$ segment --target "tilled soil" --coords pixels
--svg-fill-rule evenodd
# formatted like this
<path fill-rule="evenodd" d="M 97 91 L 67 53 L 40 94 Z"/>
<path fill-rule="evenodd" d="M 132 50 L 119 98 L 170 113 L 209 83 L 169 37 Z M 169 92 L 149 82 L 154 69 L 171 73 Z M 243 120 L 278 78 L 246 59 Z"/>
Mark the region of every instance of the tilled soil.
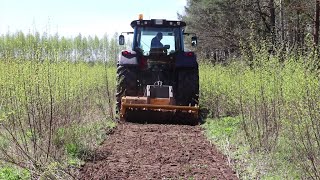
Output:
<path fill-rule="evenodd" d="M 84 165 L 80 171 L 79 179 L 132 179 L 136 180 L 143 179 L 233 179 L 238 179 L 234 172 L 226 163 L 225 157 L 212 145 L 206 139 L 202 133 L 200 126 L 153 124 L 141 124 L 126 123 L 119 124 L 114 133 L 110 134 L 105 142 L 97 151 L 95 157 Z"/>

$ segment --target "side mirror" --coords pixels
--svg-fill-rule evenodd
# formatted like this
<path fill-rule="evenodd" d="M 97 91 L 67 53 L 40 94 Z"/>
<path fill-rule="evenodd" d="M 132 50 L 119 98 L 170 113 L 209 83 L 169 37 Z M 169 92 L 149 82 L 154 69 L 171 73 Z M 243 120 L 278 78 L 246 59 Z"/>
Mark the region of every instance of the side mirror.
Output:
<path fill-rule="evenodd" d="M 165 50 L 170 49 L 170 45 L 164 45 L 164 49 L 167 49 Z"/>
<path fill-rule="evenodd" d="M 124 45 L 125 43 L 125 39 L 123 35 L 120 35 L 119 38 L 119 45 Z"/>
<path fill-rule="evenodd" d="M 191 44 L 192 46 L 196 46 L 197 44 L 197 37 L 195 36 L 194 35 L 191 39 Z"/>

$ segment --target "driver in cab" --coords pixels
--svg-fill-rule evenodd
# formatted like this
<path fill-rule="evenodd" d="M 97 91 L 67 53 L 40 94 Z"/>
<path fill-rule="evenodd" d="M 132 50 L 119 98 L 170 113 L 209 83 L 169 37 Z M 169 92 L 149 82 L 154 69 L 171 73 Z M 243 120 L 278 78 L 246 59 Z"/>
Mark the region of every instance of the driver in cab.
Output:
<path fill-rule="evenodd" d="M 164 47 L 162 43 L 160 42 L 163 36 L 164 35 L 160 32 L 158 32 L 156 36 L 152 39 L 151 44 L 151 49 L 154 48 L 163 48 Z"/>

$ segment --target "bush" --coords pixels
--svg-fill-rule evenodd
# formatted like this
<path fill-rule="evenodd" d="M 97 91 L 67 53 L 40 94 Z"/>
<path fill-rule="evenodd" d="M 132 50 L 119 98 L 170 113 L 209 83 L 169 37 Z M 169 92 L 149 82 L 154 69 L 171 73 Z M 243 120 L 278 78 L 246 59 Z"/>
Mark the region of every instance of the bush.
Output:
<path fill-rule="evenodd" d="M 319 129 L 320 125 L 320 115 L 319 111 L 320 107 L 320 92 L 319 88 L 320 80 L 317 71 L 310 65 L 315 60 L 311 54 L 310 57 L 298 56 L 287 54 L 284 61 L 276 55 L 271 55 L 266 52 L 261 51 L 253 55 L 253 62 L 248 66 L 245 64 L 246 60 L 234 62 L 226 66 L 218 65 L 214 66 L 205 64 L 200 66 L 200 81 L 201 89 L 200 104 L 211 111 L 211 117 L 222 118 L 222 120 L 208 123 L 205 127 L 210 131 L 213 126 L 217 126 L 210 136 L 222 137 L 229 136 L 231 131 L 240 124 L 240 130 L 237 136 L 243 135 L 251 153 L 263 154 L 271 159 L 278 153 L 277 159 L 281 159 L 283 165 L 266 163 L 266 166 L 284 167 L 290 164 L 291 170 L 286 172 L 296 178 L 296 174 L 302 173 L 301 177 L 320 178 L 320 133 Z M 229 121 L 225 116 L 238 117 L 232 120 L 237 124 L 227 126 Z M 267 172 L 277 168 L 267 168 Z M 262 172 L 258 177 L 264 177 Z M 280 153 L 283 158 L 279 158 Z"/>
<path fill-rule="evenodd" d="M 30 173 L 26 170 L 18 170 L 14 168 L 7 166 L 3 167 L 1 167 L 0 170 L 0 179 L 3 180 L 26 180 L 30 179 Z"/>
<path fill-rule="evenodd" d="M 115 69 L 99 63 L 94 65 L 83 62 L 69 62 L 65 61 L 57 62 L 53 62 L 46 60 L 42 62 L 22 60 L 0 60 L 0 153 L 1 158 L 7 162 L 16 164 L 33 172 L 32 176 L 41 176 L 43 172 L 50 173 L 52 171 L 45 171 L 46 167 L 55 162 L 68 162 L 63 160 L 68 153 L 73 156 L 79 156 L 79 152 L 84 152 L 103 140 L 102 134 L 107 132 L 108 126 L 100 128 L 105 125 L 114 117 L 113 110 L 114 105 Z M 87 127 L 94 125 L 99 128 L 96 130 L 92 126 L 89 131 Z M 73 140 L 82 143 L 75 144 L 69 143 Z M 88 132 L 93 136 L 85 139 Z M 99 140 L 89 140 L 93 137 L 97 137 Z M 62 168 L 66 165 L 59 165 L 58 168 Z"/>

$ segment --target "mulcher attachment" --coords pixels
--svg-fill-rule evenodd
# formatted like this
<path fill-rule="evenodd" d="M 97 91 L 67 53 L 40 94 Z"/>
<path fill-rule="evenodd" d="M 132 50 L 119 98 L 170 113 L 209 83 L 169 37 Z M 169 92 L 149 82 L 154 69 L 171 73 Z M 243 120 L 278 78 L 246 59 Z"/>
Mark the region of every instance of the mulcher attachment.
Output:
<path fill-rule="evenodd" d="M 120 117 L 122 121 L 146 122 L 159 123 L 165 123 L 194 124 L 198 124 L 199 112 L 199 108 L 197 105 L 193 106 L 183 106 L 177 105 L 175 100 L 173 97 L 173 91 L 172 86 L 162 85 L 162 81 L 158 81 L 155 85 L 147 85 L 145 93 L 145 96 L 141 97 L 133 96 L 126 96 L 122 97 L 121 102 Z"/>

